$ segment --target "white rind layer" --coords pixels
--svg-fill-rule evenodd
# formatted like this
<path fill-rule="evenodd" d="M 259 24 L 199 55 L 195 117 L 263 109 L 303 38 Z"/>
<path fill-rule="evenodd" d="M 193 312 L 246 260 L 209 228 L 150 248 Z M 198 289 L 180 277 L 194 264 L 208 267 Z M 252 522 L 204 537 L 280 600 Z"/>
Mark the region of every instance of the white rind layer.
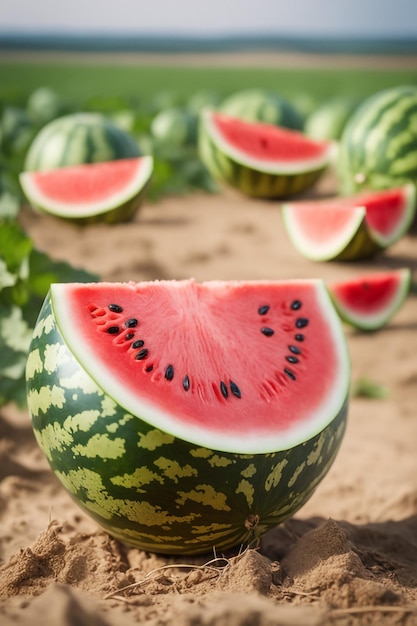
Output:
<path fill-rule="evenodd" d="M 291 241 L 295 248 L 307 258 L 316 261 L 325 261 L 334 259 L 344 251 L 353 240 L 360 229 L 366 217 L 366 211 L 365 207 L 356 207 L 352 208 L 350 221 L 347 222 L 345 228 L 336 233 L 327 241 L 314 242 L 307 236 L 301 227 L 296 205 L 288 204 L 283 204 L 281 208 L 281 213 L 284 225 Z M 333 208 L 328 210 L 332 212 Z"/>

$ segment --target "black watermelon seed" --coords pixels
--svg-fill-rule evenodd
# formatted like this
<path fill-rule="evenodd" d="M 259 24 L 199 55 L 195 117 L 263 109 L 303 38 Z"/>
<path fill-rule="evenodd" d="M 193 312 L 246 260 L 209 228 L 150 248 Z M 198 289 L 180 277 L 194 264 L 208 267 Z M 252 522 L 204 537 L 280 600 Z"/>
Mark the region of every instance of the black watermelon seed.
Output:
<path fill-rule="evenodd" d="M 296 334 L 295 337 L 296 341 L 301 342 L 303 342 L 305 338 L 303 334 Z"/>
<path fill-rule="evenodd" d="M 286 359 L 289 362 L 294 364 L 299 362 L 299 359 L 297 357 L 293 356 L 287 356 Z"/>
<path fill-rule="evenodd" d="M 294 310 L 299 310 L 301 308 L 302 304 L 300 300 L 294 300 L 291 304 L 291 309 Z"/>
<path fill-rule="evenodd" d="M 289 345 L 288 347 L 291 352 L 295 354 L 301 354 L 301 349 L 296 346 L 292 345 Z"/>
<path fill-rule="evenodd" d="M 148 350 L 145 348 L 141 349 L 136 355 L 135 359 L 138 360 L 142 360 L 146 358 L 148 354 Z"/>
<path fill-rule="evenodd" d="M 228 398 L 229 393 L 226 385 L 222 380 L 220 383 L 220 389 L 222 394 L 225 399 Z"/>
<path fill-rule="evenodd" d="M 151 365 L 153 364 L 149 365 L 145 368 L 145 372 L 147 372 L 147 373 L 152 371 L 153 369 L 153 365 Z"/>
<path fill-rule="evenodd" d="M 258 308 L 258 314 L 261 315 L 266 315 L 268 312 L 270 308 L 270 306 L 268 305 L 264 305 Z"/>
<path fill-rule="evenodd" d="M 123 312 L 123 307 L 117 304 L 116 304 L 113 303 L 108 305 L 109 310 L 113 312 L 119 313 Z"/>
<path fill-rule="evenodd" d="M 233 395 L 238 398 L 241 398 L 241 393 L 240 389 L 236 383 L 232 381 L 230 383 L 230 389 Z"/>
<path fill-rule="evenodd" d="M 133 342 L 131 346 L 133 349 L 137 349 L 143 347 L 144 343 L 144 341 L 142 340 L 137 340 Z"/>
<path fill-rule="evenodd" d="M 125 326 L 128 328 L 133 328 L 137 326 L 138 324 L 138 320 L 135 318 L 130 318 L 125 322 Z"/>
<path fill-rule="evenodd" d="M 117 334 L 119 331 L 120 330 L 118 326 L 110 326 L 107 330 L 108 333 L 111 334 Z"/>
<path fill-rule="evenodd" d="M 125 340 L 129 340 L 133 338 L 134 337 L 134 333 L 130 332 L 125 335 Z"/>
<path fill-rule="evenodd" d="M 183 387 L 185 391 L 188 391 L 190 387 L 190 381 L 188 375 L 185 375 L 183 379 Z"/>
<path fill-rule="evenodd" d="M 284 368 L 284 371 L 287 376 L 292 380 L 296 380 L 296 376 L 295 375 L 292 371 L 287 368 Z"/>
<path fill-rule="evenodd" d="M 171 381 L 173 379 L 174 375 L 174 368 L 172 364 L 170 364 L 166 367 L 165 372 L 165 378 L 169 381 Z"/>
<path fill-rule="evenodd" d="M 297 328 L 302 328 L 306 327 L 309 323 L 309 320 L 306 318 L 299 318 L 296 320 L 296 324 L 295 324 Z"/>
<path fill-rule="evenodd" d="M 273 335 L 275 331 L 272 328 L 268 327 L 262 327 L 261 329 L 261 333 L 268 337 Z"/>

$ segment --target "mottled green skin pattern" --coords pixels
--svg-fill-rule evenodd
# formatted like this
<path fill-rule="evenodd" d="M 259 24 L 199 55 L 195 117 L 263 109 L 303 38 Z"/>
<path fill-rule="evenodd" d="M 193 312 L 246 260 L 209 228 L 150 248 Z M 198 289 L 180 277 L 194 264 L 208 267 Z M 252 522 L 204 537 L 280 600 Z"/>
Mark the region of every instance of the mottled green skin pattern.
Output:
<path fill-rule="evenodd" d="M 93 163 L 140 156 L 139 148 L 134 138 L 103 116 L 95 113 L 75 113 L 58 118 L 43 127 L 32 143 L 26 156 L 24 170 L 29 171 L 37 171 L 87 163 Z"/>
<path fill-rule="evenodd" d="M 224 100 L 219 108 L 220 111 L 228 115 L 252 122 L 262 122 L 285 127 L 296 130 L 303 130 L 303 118 L 296 108 L 287 100 L 283 97 L 277 94 L 262 90 L 256 89 L 247 89 L 232 94 Z"/>
<path fill-rule="evenodd" d="M 215 451 L 177 439 L 128 413 L 101 390 L 69 352 L 54 321 L 49 298 L 47 298 L 35 329 L 27 364 L 28 403 L 35 435 L 54 472 L 78 504 L 112 535 L 129 544 L 160 553 L 203 553 L 244 544 L 289 517 L 303 505 L 330 468 L 340 445 L 345 428 L 347 405 L 328 427 L 317 436 L 287 451 L 267 454 L 243 455 Z"/>
<path fill-rule="evenodd" d="M 338 169 L 343 193 L 348 195 L 366 189 L 382 189 L 401 185 L 407 182 L 417 183 L 417 127 L 415 122 L 417 115 L 417 86 L 396 87 L 379 92 L 364 102 L 355 112 L 349 120 L 343 132 L 340 145 Z"/>
<path fill-rule="evenodd" d="M 236 161 L 219 149 L 209 136 L 202 123 L 199 132 L 199 153 L 202 160 L 213 177 L 217 180 L 233 187 L 248 196 L 262 198 L 287 198 L 298 194 L 310 188 L 323 174 L 325 167 L 310 171 L 294 174 L 282 174 L 262 172 Z"/>

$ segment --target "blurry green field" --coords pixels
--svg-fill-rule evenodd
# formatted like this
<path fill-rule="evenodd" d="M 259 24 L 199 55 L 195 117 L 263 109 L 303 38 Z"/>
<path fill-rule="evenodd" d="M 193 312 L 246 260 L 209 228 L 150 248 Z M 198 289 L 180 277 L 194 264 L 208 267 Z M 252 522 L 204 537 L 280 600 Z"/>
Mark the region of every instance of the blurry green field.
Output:
<path fill-rule="evenodd" d="M 417 70 L 351 69 L 324 69 L 236 67 L 214 67 L 148 66 L 128 64 L 113 64 L 78 62 L 8 62 L 3 59 L 0 63 L 0 96 L 1 100 L 23 98 L 38 86 L 47 85 L 76 101 L 81 102 L 92 96 L 98 96 L 147 99 L 162 91 L 174 92 L 180 98 L 185 98 L 202 89 L 213 89 L 223 95 L 246 87 L 261 87 L 273 90 L 289 97 L 297 97 L 306 93 L 317 102 L 332 96 L 347 94 L 362 98 L 386 87 L 417 82 Z"/>

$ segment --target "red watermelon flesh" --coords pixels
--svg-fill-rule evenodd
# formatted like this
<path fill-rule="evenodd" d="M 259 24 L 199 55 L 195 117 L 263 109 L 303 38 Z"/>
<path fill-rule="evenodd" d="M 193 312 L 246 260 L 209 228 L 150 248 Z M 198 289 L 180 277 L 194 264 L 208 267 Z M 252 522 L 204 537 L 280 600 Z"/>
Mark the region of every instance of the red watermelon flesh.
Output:
<path fill-rule="evenodd" d="M 356 327 L 366 329 L 376 329 L 387 323 L 398 310 L 403 303 L 409 291 L 411 276 L 409 268 L 363 275 L 357 278 L 331 284 L 330 290 L 336 306 L 342 318 Z"/>
<path fill-rule="evenodd" d="M 341 198 L 331 201 L 332 208 L 348 207 L 353 205 L 366 207 L 366 223 L 374 238 L 383 245 L 388 245 L 392 243 L 407 230 L 411 223 L 414 216 L 415 208 L 415 189 L 413 185 L 404 185 L 404 186 L 378 191 L 364 192 L 351 197 Z"/>
<path fill-rule="evenodd" d="M 303 201 L 283 205 L 283 219 L 294 245 L 309 258 L 320 260 L 337 258 L 350 243 L 359 236 L 362 224 L 371 239 L 379 249 L 391 245 L 407 232 L 415 216 L 415 187 L 409 184 L 403 186 L 381 191 L 368 192 L 348 197 L 338 197 L 325 200 L 315 200 Z M 360 241 L 355 244 L 360 258 L 362 245 Z"/>
<path fill-rule="evenodd" d="M 198 284 L 190 280 L 141 283 L 56 284 L 51 287 L 52 306 L 58 326 L 67 344 L 79 362 L 102 389 L 124 408 L 164 431 L 187 440 L 217 449 L 251 453 L 287 449 L 321 431 L 340 411 L 347 398 L 349 368 L 345 342 L 337 315 L 322 281 L 248 282 L 211 282 Z"/>
<path fill-rule="evenodd" d="M 20 176 L 21 183 L 26 195 L 33 206 L 50 213 L 61 216 L 76 217 L 97 214 L 116 208 L 135 196 L 140 192 L 148 181 L 152 172 L 153 162 L 150 156 L 133 158 L 63 167 L 51 170 L 43 171 L 24 172 Z"/>
<path fill-rule="evenodd" d="M 249 122 L 220 113 L 210 112 L 206 122 L 211 125 L 211 133 L 216 142 L 227 153 L 246 163 L 249 158 L 259 165 L 279 165 L 281 171 L 297 169 L 304 171 L 326 165 L 335 148 L 331 142 L 313 140 L 300 132 L 269 124 L 257 122 Z"/>
<path fill-rule="evenodd" d="M 321 205 L 315 202 L 309 202 L 303 203 L 301 202 L 296 205 L 286 205 L 295 211 L 294 219 L 298 224 L 299 232 L 308 242 L 321 246 L 326 245 L 327 241 L 336 239 L 339 233 L 345 233 L 358 225 L 366 215 L 362 207 L 341 206 L 335 212 L 331 206 L 325 204 Z"/>
<path fill-rule="evenodd" d="M 36 177 L 37 186 L 40 192 L 45 194 L 53 201 L 64 202 L 76 207 L 80 200 L 87 202 L 99 202 L 115 194 L 119 193 L 120 189 L 124 189 L 136 177 L 137 173 L 143 166 L 143 159 L 126 159 L 113 162 L 102 162 L 99 167 L 95 164 L 89 164 L 63 168 L 57 170 L 37 172 Z"/>
<path fill-rule="evenodd" d="M 335 259 L 341 257 L 357 238 L 362 229 L 366 214 L 364 207 L 341 206 L 335 210 L 332 205 L 315 201 L 310 201 L 282 205 L 282 218 L 288 234 L 293 244 L 297 250 L 311 260 L 324 261 Z"/>

